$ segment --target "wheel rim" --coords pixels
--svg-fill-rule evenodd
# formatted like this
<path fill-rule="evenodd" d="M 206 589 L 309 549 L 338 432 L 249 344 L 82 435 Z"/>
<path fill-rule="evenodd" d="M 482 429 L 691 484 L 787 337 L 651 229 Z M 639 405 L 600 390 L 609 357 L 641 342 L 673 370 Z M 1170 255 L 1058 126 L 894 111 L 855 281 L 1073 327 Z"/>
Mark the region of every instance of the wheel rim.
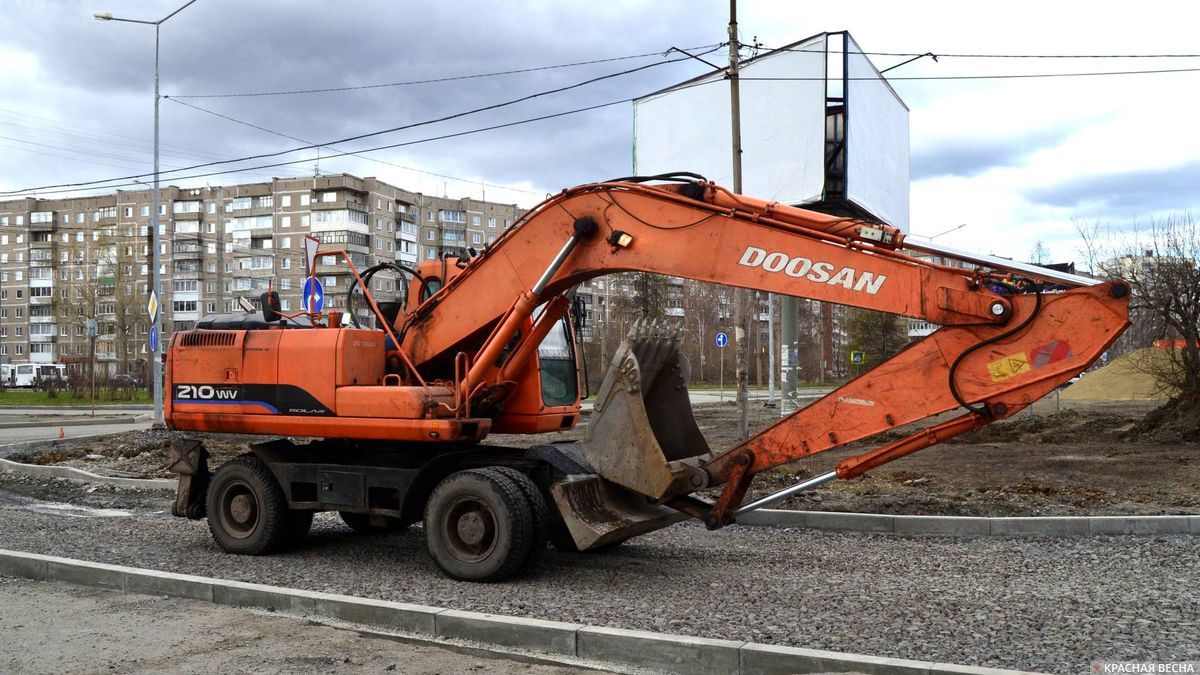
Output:
<path fill-rule="evenodd" d="M 446 510 L 441 523 L 441 534 L 449 552 L 456 558 L 464 562 L 472 563 L 479 562 L 487 558 L 495 548 L 498 540 L 497 533 L 497 518 L 491 507 L 481 500 L 471 497 L 462 497 L 451 504 Z"/>
<path fill-rule="evenodd" d="M 219 502 L 219 518 L 223 529 L 231 536 L 238 539 L 244 539 L 250 536 L 257 527 L 260 517 L 260 505 L 257 497 L 249 485 L 242 481 L 233 481 L 222 490 Z"/>

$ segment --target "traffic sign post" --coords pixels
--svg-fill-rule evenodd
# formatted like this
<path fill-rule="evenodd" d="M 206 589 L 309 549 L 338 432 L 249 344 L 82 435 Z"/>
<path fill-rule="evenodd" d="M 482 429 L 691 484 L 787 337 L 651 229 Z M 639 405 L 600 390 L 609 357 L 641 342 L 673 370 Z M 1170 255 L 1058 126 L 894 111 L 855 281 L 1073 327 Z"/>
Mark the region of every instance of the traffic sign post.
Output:
<path fill-rule="evenodd" d="M 726 333 L 722 332 L 718 332 L 715 338 L 715 342 L 719 349 L 720 355 L 719 380 L 719 402 L 723 402 L 723 389 L 724 359 L 724 349 L 728 344 L 728 337 Z"/>
<path fill-rule="evenodd" d="M 309 313 L 319 313 L 323 310 L 324 292 L 321 282 L 314 276 L 311 276 L 306 279 L 303 289 L 303 302 Z"/>

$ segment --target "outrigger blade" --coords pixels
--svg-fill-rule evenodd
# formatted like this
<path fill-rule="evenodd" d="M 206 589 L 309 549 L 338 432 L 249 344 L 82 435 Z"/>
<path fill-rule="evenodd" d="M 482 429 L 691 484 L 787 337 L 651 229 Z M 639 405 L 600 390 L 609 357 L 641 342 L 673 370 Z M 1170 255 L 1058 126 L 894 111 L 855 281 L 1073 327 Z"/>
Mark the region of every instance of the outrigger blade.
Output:
<path fill-rule="evenodd" d="M 557 482 L 552 488 L 556 504 L 580 550 L 619 541 L 678 522 L 686 516 L 655 503 L 680 492 L 689 492 L 688 485 L 696 485 L 694 472 L 688 471 L 689 459 L 710 455 L 710 449 L 693 417 L 687 387 L 691 367 L 679 348 L 683 332 L 658 321 L 639 321 L 617 350 L 596 398 L 595 406 L 580 450 L 589 472 Z"/>

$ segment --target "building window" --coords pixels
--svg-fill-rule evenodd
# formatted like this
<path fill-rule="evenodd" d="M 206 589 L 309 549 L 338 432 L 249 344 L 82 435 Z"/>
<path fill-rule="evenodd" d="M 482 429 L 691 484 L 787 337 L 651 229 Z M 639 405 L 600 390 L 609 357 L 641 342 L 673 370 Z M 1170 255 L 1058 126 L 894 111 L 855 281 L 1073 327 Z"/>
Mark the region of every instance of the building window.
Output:
<path fill-rule="evenodd" d="M 489 217 L 487 220 L 488 227 L 491 228 L 495 228 L 496 226 L 496 218 L 494 217 Z"/>
<path fill-rule="evenodd" d="M 285 228 L 291 228 L 291 216 L 281 216 L 280 221 L 280 227 Z"/>
<path fill-rule="evenodd" d="M 337 191 L 328 191 L 320 193 L 321 202 L 325 203 L 329 203 L 336 202 L 338 197 Z"/>
<path fill-rule="evenodd" d="M 306 193 L 300 195 L 300 206 L 306 206 L 310 204 L 310 195 Z"/>
<path fill-rule="evenodd" d="M 280 206 L 284 208 L 291 206 L 291 195 L 281 195 L 280 202 Z"/>

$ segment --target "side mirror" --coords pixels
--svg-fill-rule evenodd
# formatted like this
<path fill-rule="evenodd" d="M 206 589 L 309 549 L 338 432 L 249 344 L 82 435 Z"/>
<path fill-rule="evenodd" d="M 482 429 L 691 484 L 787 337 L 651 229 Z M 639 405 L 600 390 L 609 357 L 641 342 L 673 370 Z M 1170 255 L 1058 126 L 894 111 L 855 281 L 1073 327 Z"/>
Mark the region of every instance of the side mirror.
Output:
<path fill-rule="evenodd" d="M 271 291 L 261 294 L 260 301 L 264 320 L 270 324 L 283 318 L 280 312 L 280 298 L 278 292 L 274 291 Z"/>

